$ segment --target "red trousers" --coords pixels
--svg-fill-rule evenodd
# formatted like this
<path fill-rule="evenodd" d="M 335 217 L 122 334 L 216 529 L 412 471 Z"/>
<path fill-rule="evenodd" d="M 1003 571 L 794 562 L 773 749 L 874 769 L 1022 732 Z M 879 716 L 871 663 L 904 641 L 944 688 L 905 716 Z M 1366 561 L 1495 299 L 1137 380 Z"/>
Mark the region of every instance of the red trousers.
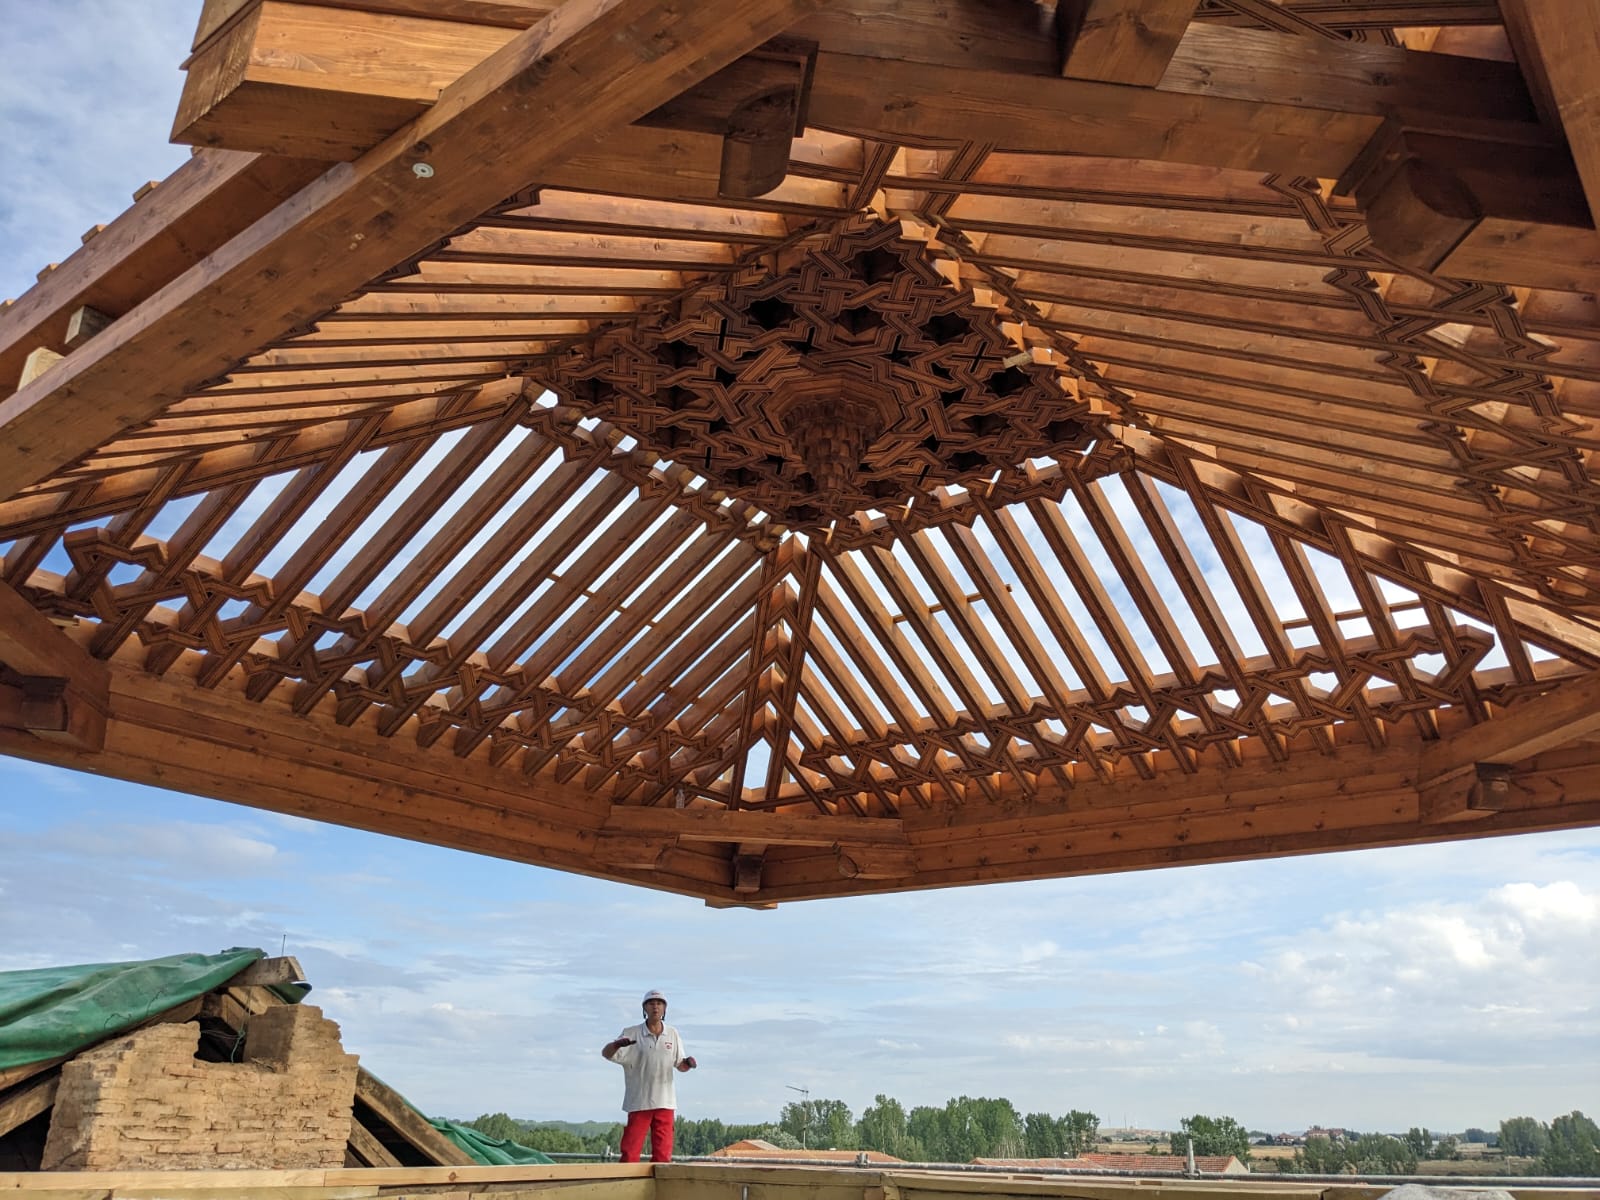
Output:
<path fill-rule="evenodd" d="M 622 1163 L 639 1162 L 647 1130 L 650 1136 L 652 1162 L 671 1162 L 674 1133 L 674 1110 L 661 1108 L 629 1112 L 620 1147 Z"/>

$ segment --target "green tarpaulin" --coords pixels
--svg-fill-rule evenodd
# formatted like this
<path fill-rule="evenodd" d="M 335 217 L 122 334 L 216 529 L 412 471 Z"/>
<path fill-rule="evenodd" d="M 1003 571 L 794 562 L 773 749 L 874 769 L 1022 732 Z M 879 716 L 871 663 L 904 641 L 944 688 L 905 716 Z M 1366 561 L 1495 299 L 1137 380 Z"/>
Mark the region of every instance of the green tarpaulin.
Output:
<path fill-rule="evenodd" d="M 552 1164 L 554 1160 L 540 1151 L 511 1141 L 494 1138 L 468 1126 L 444 1119 L 429 1119 L 431 1125 L 479 1162 L 488 1165 Z"/>
<path fill-rule="evenodd" d="M 182 954 L 144 961 L 64 966 L 0 973 L 0 1069 L 71 1055 L 216 988 L 265 955 L 259 948 L 234 948 L 215 955 Z M 487 1136 L 474 1129 L 446 1120 L 432 1118 L 429 1123 L 484 1166 L 554 1162 L 538 1150 Z M 285 1001 L 298 1002 L 304 986 L 273 988 Z"/>
<path fill-rule="evenodd" d="M 183 954 L 137 962 L 78 965 L 0 973 L 0 1069 L 68 1055 L 207 992 L 266 955 L 260 949 L 234 948 L 215 955 Z"/>

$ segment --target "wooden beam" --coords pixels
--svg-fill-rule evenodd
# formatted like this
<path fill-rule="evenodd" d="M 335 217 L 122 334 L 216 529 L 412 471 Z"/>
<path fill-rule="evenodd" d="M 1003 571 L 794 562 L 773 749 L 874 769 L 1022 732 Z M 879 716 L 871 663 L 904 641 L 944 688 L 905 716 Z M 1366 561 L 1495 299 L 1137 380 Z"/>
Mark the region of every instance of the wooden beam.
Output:
<path fill-rule="evenodd" d="M 1160 82 L 1197 8 L 1197 0 L 1057 0 L 1055 15 L 1061 55 L 1061 76 L 1138 86 L 1154 86 Z"/>
<path fill-rule="evenodd" d="M 104 743 L 107 715 L 109 711 L 109 670 L 8 585 L 0 581 L 0 664 L 22 679 L 48 680 L 52 683 L 29 688 L 13 679 L 11 684 L 18 692 L 14 728 L 26 729 L 37 736 L 88 749 L 99 749 Z"/>
<path fill-rule="evenodd" d="M 401 1167 L 401 1163 L 374 1134 L 359 1121 L 352 1117 L 349 1141 L 350 1148 L 368 1167 Z"/>
<path fill-rule="evenodd" d="M 432 1162 L 442 1165 L 474 1166 L 474 1160 L 454 1143 L 437 1130 L 400 1095 L 364 1068 L 358 1068 L 355 1099 L 368 1107 Z"/>
<path fill-rule="evenodd" d="M 1418 788 L 1429 789 L 1444 781 L 1471 773 L 1478 764 L 1516 764 L 1539 754 L 1600 732 L 1600 672 L 1562 683 L 1543 695 L 1511 707 L 1495 717 L 1425 747 L 1419 757 Z"/>
<path fill-rule="evenodd" d="M 1595 67 L 1600 61 L 1600 0 L 1501 0 L 1502 18 L 1511 44 L 1547 122 L 1563 130 L 1584 186 L 1593 223 L 1600 228 L 1600 76 Z"/>
<path fill-rule="evenodd" d="M 67 352 L 73 315 L 87 305 L 108 313 L 126 313 L 318 175 L 324 167 L 302 159 L 276 159 L 226 151 L 205 151 L 192 157 L 9 306 L 0 307 L 0 395 L 21 376 L 26 358 L 35 347 Z"/>
<path fill-rule="evenodd" d="M 796 816 L 760 811 L 707 808 L 653 808 L 613 806 L 606 817 L 605 829 L 619 833 L 673 835 L 685 842 L 762 842 L 773 845 L 829 846 L 844 840 L 863 846 L 895 847 L 905 845 L 905 832 L 900 820 L 891 818 L 873 819 L 824 815 Z"/>
<path fill-rule="evenodd" d="M 0 497 L 5 499 L 229 370 L 242 358 L 337 303 L 380 273 L 538 179 L 542 171 L 594 136 L 637 119 L 786 27 L 818 0 L 734 0 L 683 7 L 664 0 L 576 0 L 518 36 L 444 91 L 435 107 L 353 165 L 330 172 L 277 212 L 255 225 L 0 406 Z"/>
<path fill-rule="evenodd" d="M 229 987 L 270 987 L 305 982 L 305 975 L 297 959 L 292 955 L 258 960 L 246 967 L 225 983 Z"/>
<path fill-rule="evenodd" d="M 58 1071 L 28 1083 L 0 1101 L 0 1137 L 4 1137 L 18 1127 L 50 1108 L 54 1103 L 60 1080 Z"/>
<path fill-rule="evenodd" d="M 596 861 L 606 866 L 632 870 L 652 870 L 657 866 L 673 839 L 664 835 L 624 833 L 602 829 L 596 836 L 594 853 Z"/>

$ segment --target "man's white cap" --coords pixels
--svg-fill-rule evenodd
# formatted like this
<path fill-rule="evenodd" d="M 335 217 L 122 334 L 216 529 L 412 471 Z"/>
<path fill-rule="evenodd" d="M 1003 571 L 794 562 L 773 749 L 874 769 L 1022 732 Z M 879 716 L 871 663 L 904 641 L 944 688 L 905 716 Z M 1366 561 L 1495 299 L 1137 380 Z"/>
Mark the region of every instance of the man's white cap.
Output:
<path fill-rule="evenodd" d="M 646 1003 L 652 1000 L 659 1000 L 666 1004 L 666 998 L 661 991 L 652 989 L 645 994 L 641 1003 Z"/>

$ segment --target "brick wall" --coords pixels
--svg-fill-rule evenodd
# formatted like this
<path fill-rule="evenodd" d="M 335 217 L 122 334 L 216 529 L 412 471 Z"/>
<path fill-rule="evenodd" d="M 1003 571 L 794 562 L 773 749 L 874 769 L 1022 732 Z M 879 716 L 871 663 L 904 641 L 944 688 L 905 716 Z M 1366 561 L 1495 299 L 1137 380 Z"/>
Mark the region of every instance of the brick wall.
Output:
<path fill-rule="evenodd" d="M 336 1167 L 343 1165 L 357 1072 L 357 1057 L 343 1052 L 338 1026 L 312 1005 L 283 1005 L 250 1018 L 243 1062 L 211 1063 L 195 1060 L 200 1030 L 198 1024 L 157 1024 L 91 1049 L 64 1065 L 41 1165 L 46 1170 Z"/>

